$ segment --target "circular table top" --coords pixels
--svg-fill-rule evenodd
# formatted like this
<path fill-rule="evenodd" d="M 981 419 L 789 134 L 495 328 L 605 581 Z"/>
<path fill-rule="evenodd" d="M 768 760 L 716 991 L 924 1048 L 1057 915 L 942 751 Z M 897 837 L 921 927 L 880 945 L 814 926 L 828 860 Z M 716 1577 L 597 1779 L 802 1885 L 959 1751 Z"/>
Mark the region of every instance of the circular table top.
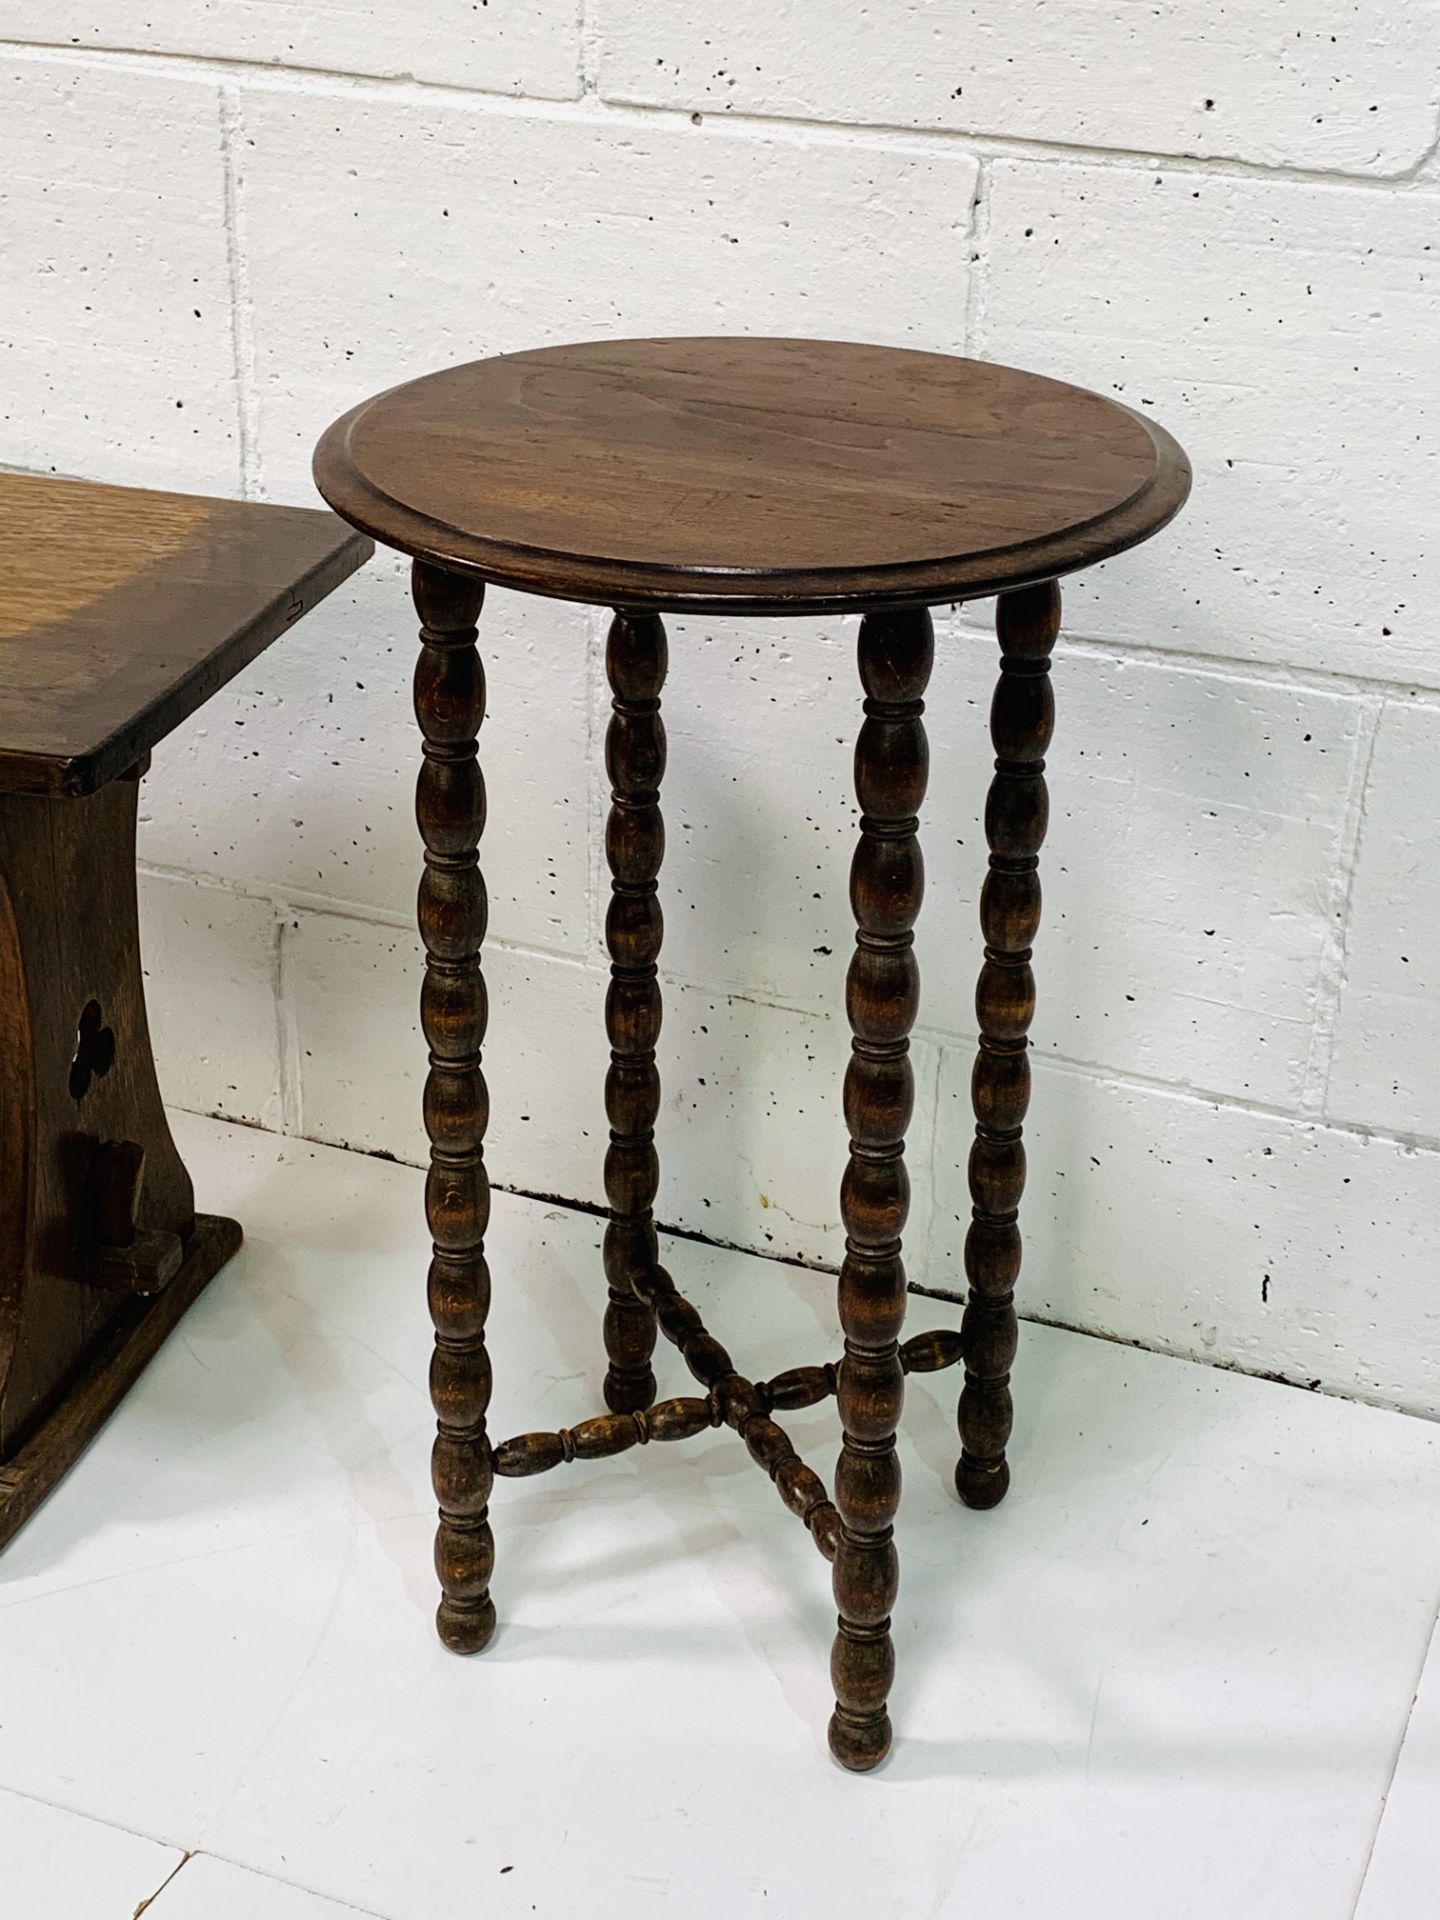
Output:
<path fill-rule="evenodd" d="M 1190 467 L 1180 446 L 1158 425 L 1105 397 L 1029 373 L 951 356 L 827 341 L 737 337 L 599 341 L 504 355 L 435 373 L 365 401 L 330 427 L 317 448 L 314 473 L 321 493 L 342 516 L 389 546 L 529 592 L 596 603 L 755 613 L 832 610 L 979 597 L 1083 567 L 1142 541 L 1176 514 L 1189 491 Z"/>

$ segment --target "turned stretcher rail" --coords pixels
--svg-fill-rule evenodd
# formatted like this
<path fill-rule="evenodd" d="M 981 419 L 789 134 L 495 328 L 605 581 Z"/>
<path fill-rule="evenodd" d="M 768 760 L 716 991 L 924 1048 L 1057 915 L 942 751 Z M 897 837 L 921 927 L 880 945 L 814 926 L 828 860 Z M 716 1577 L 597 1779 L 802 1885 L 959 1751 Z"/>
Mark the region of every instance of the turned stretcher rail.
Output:
<path fill-rule="evenodd" d="M 741 1436 L 752 1458 L 765 1469 L 786 1508 L 802 1519 L 825 1558 L 832 1559 L 839 1539 L 839 1515 L 818 1475 L 799 1458 L 787 1434 L 771 1417 L 755 1385 L 737 1372 L 726 1348 L 706 1330 L 698 1310 L 678 1292 L 668 1271 L 658 1265 L 634 1282 L 636 1293 L 653 1308 L 660 1332 L 677 1347 L 685 1363 L 716 1404 L 722 1420 Z"/>
<path fill-rule="evenodd" d="M 708 1429 L 730 1424 L 745 1441 L 752 1458 L 766 1469 L 787 1508 L 803 1519 L 824 1557 L 834 1559 L 839 1517 L 818 1476 L 800 1460 L 784 1430 L 769 1416 L 772 1409 L 797 1410 L 816 1405 L 837 1392 L 838 1363 L 796 1367 L 763 1382 L 749 1383 L 732 1368 L 727 1351 L 706 1332 L 697 1312 L 662 1272 L 648 1287 L 662 1332 L 675 1343 L 708 1391 L 703 1397 L 674 1397 L 637 1411 L 594 1416 L 571 1428 L 520 1434 L 497 1445 L 493 1454 L 494 1474 L 502 1478 L 530 1477 L 576 1460 L 608 1458 L 644 1444 L 689 1439 Z M 934 1372 L 958 1363 L 962 1357 L 959 1332 L 936 1330 L 911 1337 L 899 1349 L 905 1372 Z"/>
<path fill-rule="evenodd" d="M 610 1457 L 638 1445 L 689 1438 L 723 1422 L 714 1395 L 669 1399 L 632 1413 L 609 1413 L 584 1420 L 573 1428 L 525 1433 L 503 1442 L 494 1451 L 494 1470 L 498 1477 L 516 1478 L 537 1475 L 569 1461 Z"/>

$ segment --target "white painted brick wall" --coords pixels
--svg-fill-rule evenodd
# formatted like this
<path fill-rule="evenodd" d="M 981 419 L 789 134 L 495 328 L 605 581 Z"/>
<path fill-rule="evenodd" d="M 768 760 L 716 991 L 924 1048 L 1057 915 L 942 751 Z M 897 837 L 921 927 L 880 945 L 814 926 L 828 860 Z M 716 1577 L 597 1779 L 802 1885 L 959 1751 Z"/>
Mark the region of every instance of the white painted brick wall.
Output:
<path fill-rule="evenodd" d="M 214 82 L 158 70 L 134 72 L 8 55 L 0 61 L 0 369 L 0 419 L 6 463 L 88 475 L 118 482 L 234 493 L 241 481 L 220 88 Z"/>
<path fill-rule="evenodd" d="M 685 115 L 639 120 L 561 109 L 523 111 L 479 98 L 256 84 L 243 90 L 236 154 L 259 418 L 259 471 L 268 490 L 308 497 L 310 453 L 319 431 L 353 399 L 430 365 L 566 339 L 678 331 L 853 333 L 899 345 L 958 346 L 963 334 L 968 268 L 965 238 L 978 168 L 964 151 L 769 129 L 695 128 Z"/>
<path fill-rule="evenodd" d="M 1048 764 L 1053 809 L 1044 865 L 1046 920 L 1038 961 L 1042 1008 L 1034 1039 L 1041 1052 L 1282 1107 L 1304 1106 L 1317 998 L 1329 937 L 1329 883 L 1340 859 L 1362 710 L 1337 692 L 1078 649 L 1061 651 L 1053 675 L 1061 720 Z M 983 864 L 980 820 L 988 762 L 982 760 L 991 674 L 990 649 L 975 648 L 962 662 L 942 656 L 931 710 L 935 833 L 926 937 L 938 960 L 973 948 Z M 924 1018 L 946 1033 L 969 1032 L 973 1023 L 970 968 L 930 968 Z M 953 666 L 975 704 L 956 708 L 944 696 Z"/>
<path fill-rule="evenodd" d="M 157 1062 L 166 1096 L 178 1103 L 272 1129 L 284 1124 L 278 984 L 281 925 L 274 902 L 176 876 L 143 873 L 139 885 L 142 948 L 148 1009 Z"/>
<path fill-rule="evenodd" d="M 1440 547 L 1417 508 L 1440 493 L 1440 210 L 1436 193 L 1221 176 L 1190 169 L 1045 165 L 1009 160 L 994 164 L 988 205 L 986 274 L 978 338 L 989 358 L 1040 365 L 1154 409 L 1182 439 L 1197 469 L 1194 499 L 1172 537 L 1100 572 L 1071 602 L 1082 631 L 1326 671 L 1437 684 L 1440 668 L 1430 611 L 1440 598 Z"/>
<path fill-rule="evenodd" d="M 156 750 L 153 777 L 142 790 L 141 853 L 151 864 L 207 874 L 295 901 L 338 903 L 409 922 L 415 885 L 414 738 L 411 691 L 415 649 L 406 571 L 391 555 L 380 556 Z M 497 590 L 486 607 L 488 712 L 485 767 L 492 822 L 485 841 L 493 936 L 508 943 L 583 957 L 592 946 L 585 909 L 590 885 L 589 689 L 585 667 L 591 620 L 584 608 L 530 604 Z M 165 793 L 193 796 L 183 809 L 166 802 Z"/>
<path fill-rule="evenodd" d="M 1040 1064 L 1030 1129 L 1024 1291 L 1036 1314 L 1171 1351 L 1359 1393 L 1432 1409 L 1440 1400 L 1440 1294 L 1436 1290 L 1435 1223 L 1440 1217 L 1440 1157 L 1361 1134 Z M 967 1148 L 968 1056 L 947 1054 L 942 1069 L 935 1178 L 938 1191 L 957 1193 Z M 954 1283 L 961 1229 L 953 1207 L 936 1211 L 927 1267 L 938 1284 Z"/>
<path fill-rule="evenodd" d="M 1394 0 L 1372 8 L 1347 0 L 1313 0 L 1301 9 L 1283 0 L 1017 0 L 1003 6 L 968 0 L 907 0 L 840 10 L 825 0 L 732 0 L 723 8 L 697 7 L 685 0 L 598 0 L 601 86 L 607 97 L 673 106 L 932 128 L 1100 148 L 1152 150 L 1378 174 L 1399 174 L 1422 159 L 1435 135 L 1440 16 L 1426 0 Z"/>
<path fill-rule="evenodd" d="M 661 1213 L 679 1226 L 790 1258 L 832 1260 L 840 1226 L 835 1168 L 843 1160 L 844 1136 L 835 1098 L 850 1045 L 842 1016 L 826 1016 L 708 991 L 666 978 L 667 1015 L 659 1055 L 664 1090 Z M 295 1033 L 296 1124 L 308 1137 L 423 1162 L 427 1144 L 418 1118 L 425 1054 L 416 1016 L 422 966 L 409 931 L 303 911 L 286 922 L 283 968 Z M 602 968 L 497 947 L 486 965 L 492 1024 L 485 1069 L 493 1092 L 487 1157 L 530 1190 L 603 1205 L 606 972 Z M 914 1233 L 921 1245 L 928 1228 L 931 1188 L 928 1176 L 937 1052 L 922 1041 L 916 1044 L 917 1105 Z"/>
<path fill-rule="evenodd" d="M 1373 1120 L 1401 1134 L 1434 1137 L 1440 1055 L 1440 963 L 1435 895 L 1440 879 L 1440 809 L 1436 800 L 1440 750 L 1440 701 L 1386 703 L 1375 739 L 1357 869 L 1345 936 L 1345 980 L 1340 1002 L 1327 1110 L 1343 1120 Z"/>
<path fill-rule="evenodd" d="M 383 384 L 461 357 L 568 338 L 668 330 L 802 331 L 972 352 L 1080 380 L 1154 408 L 1194 455 L 1197 493 L 1173 531 L 1068 587 L 1039 976 L 1025 1299 L 1036 1314 L 1167 1349 L 1440 1415 L 1440 644 L 1440 486 L 1440 5 L 1434 0 L 1125 4 L 1120 0 L 916 0 L 840 13 L 816 0 L 685 9 L 663 0 L 418 0 L 414 6 L 0 0 L 3 461 L 262 498 L 309 499 L 308 449 L 333 414 Z M 180 1102 L 366 1150 L 419 1159 L 410 615 L 402 568 L 381 558 L 164 745 L 144 794 L 142 897 L 154 1022 L 165 1081 Z M 688 1228 L 793 1258 L 834 1260 L 855 691 L 851 622 L 672 623 L 662 1215 Z M 603 620 L 498 593 L 488 608 L 493 1171 L 506 1184 L 596 1202 L 603 1149 Z M 984 606 L 939 616 L 914 1167 L 914 1275 L 959 1287 L 992 639 Z"/>
<path fill-rule="evenodd" d="M 0 0 L 0 39 L 90 48 L 135 49 L 237 62 L 407 78 L 498 93 L 566 98 L 580 93 L 581 73 L 578 0 L 425 0 L 423 5 L 377 5 L 374 0 L 152 0 L 97 8 L 92 0 Z"/>

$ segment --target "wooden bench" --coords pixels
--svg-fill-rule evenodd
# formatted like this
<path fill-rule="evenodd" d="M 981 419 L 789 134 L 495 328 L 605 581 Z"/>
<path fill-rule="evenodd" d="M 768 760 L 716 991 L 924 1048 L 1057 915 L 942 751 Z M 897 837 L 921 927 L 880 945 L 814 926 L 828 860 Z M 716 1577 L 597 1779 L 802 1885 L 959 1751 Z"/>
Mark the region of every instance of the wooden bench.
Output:
<path fill-rule="evenodd" d="M 0 1544 L 5 1543 L 73 1463 L 193 1299 L 242 1241 L 236 1222 L 195 1212 L 191 1181 L 172 1141 L 157 1087 L 144 1001 L 137 929 L 135 842 L 138 790 L 151 748 L 368 558 L 372 544 L 329 514 L 0 473 Z"/>

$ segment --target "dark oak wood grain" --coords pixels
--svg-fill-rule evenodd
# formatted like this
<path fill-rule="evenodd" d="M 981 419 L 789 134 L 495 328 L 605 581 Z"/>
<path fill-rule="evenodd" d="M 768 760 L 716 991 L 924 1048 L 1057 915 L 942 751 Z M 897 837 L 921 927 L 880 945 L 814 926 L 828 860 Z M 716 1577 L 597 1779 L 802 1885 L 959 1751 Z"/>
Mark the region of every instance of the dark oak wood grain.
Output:
<path fill-rule="evenodd" d="M 971 1082 L 976 1128 L 968 1172 L 973 1214 L 965 1245 L 967 1304 L 961 1333 L 966 1367 L 958 1414 L 962 1448 L 955 1486 L 965 1504 L 979 1510 L 996 1506 L 1009 1488 L 1009 1470 L 1005 1455 L 1013 1418 L 1009 1376 L 1019 1335 L 1013 1295 L 1021 1264 L 1019 1208 L 1027 1173 L 1022 1131 L 1030 1090 L 1028 1036 L 1037 997 L 1031 959 L 1042 907 L 1037 861 L 1049 820 L 1044 758 L 1055 724 L 1049 662 L 1060 626 L 1060 589 L 1052 582 L 1003 595 L 995 612 L 1002 667 L 991 710 L 991 734 L 997 760 L 984 816 L 990 863 L 980 902 L 985 955 L 975 994 L 979 1044 Z"/>
<path fill-rule="evenodd" d="M 135 868 L 138 793 L 151 745 L 368 555 L 371 544 L 328 515 L 0 474 L 0 1544 L 56 1485 L 189 1303 L 241 1242 L 236 1223 L 196 1214 L 191 1182 L 170 1135 L 155 1075 L 141 974 Z"/>
<path fill-rule="evenodd" d="M 134 841 L 139 782 L 124 779 L 84 799 L 58 802 L 28 795 L 0 795 L 0 979 L 0 1131 L 8 1142 L 0 1178 L 0 1236 L 10 1256 L 0 1274 L 0 1462 L 13 1456 L 51 1409 L 61 1383 L 126 1308 L 123 1296 L 86 1284 L 104 1227 L 101 1157 L 106 1142 L 132 1142 L 145 1151 L 137 1222 L 172 1239 L 177 1252 L 195 1230 L 194 1192 L 170 1136 L 155 1077 L 139 966 Z M 84 1074 L 86 1030 L 105 1039 L 89 1048 L 93 1065 Z"/>
<path fill-rule="evenodd" d="M 890 1747 L 891 1729 L 886 1702 L 895 1663 L 889 1625 L 898 1589 L 898 1560 L 892 1533 L 902 1482 L 894 1441 L 905 1390 L 899 1343 L 907 1299 L 901 1240 L 910 1202 L 903 1148 L 915 1098 L 908 1037 L 920 1004 L 913 930 L 923 896 L 924 872 L 917 833 L 929 766 L 922 702 L 933 664 L 934 639 L 928 610 L 869 613 L 859 631 L 859 668 L 865 715 L 855 752 L 855 783 L 862 819 L 849 883 L 857 943 L 847 976 L 846 1001 L 853 1039 L 843 1098 L 851 1151 L 840 1194 L 846 1246 L 839 1282 L 839 1313 L 846 1344 L 837 1386 L 844 1438 L 836 1473 L 836 1503 L 844 1525 L 834 1567 L 834 1592 L 840 1620 L 831 1660 L 836 1703 L 830 1726 L 830 1749 L 846 1768 L 863 1772 L 881 1763 Z"/>
<path fill-rule="evenodd" d="M 766 1470 L 787 1508 L 802 1519 L 822 1552 L 833 1560 L 839 1538 L 839 1515 L 818 1476 L 799 1458 L 785 1433 L 770 1416 L 769 1407 L 778 1403 L 736 1370 L 728 1351 L 705 1327 L 698 1310 L 678 1292 L 668 1271 L 657 1264 L 635 1283 L 637 1294 L 653 1308 L 660 1332 L 677 1347 L 689 1370 L 708 1390 L 719 1419 L 738 1432 L 753 1459 Z"/>
<path fill-rule="evenodd" d="M 713 1396 L 673 1398 L 633 1412 L 611 1412 L 579 1423 L 575 1428 L 523 1434 L 499 1444 L 494 1451 L 495 1474 L 500 1477 L 527 1477 L 571 1461 L 611 1457 L 638 1445 L 689 1438 L 720 1423 L 723 1416 Z"/>
<path fill-rule="evenodd" d="M 388 544 L 523 590 L 614 605 L 783 613 L 974 597 L 1090 564 L 1147 537 L 1176 512 L 1190 485 L 1186 457 L 1163 429 L 1113 401 L 1036 375 L 943 355 L 821 341 L 754 338 L 597 342 L 502 356 L 431 375 L 363 403 L 328 431 L 316 452 L 316 484 L 338 512 Z"/>
<path fill-rule="evenodd" d="M 420 814 L 428 855 L 420 912 L 430 966 L 430 1084 L 432 1273 L 442 1638 L 458 1651 L 478 1650 L 492 1634 L 490 1484 L 729 1426 L 831 1563 L 836 1610 L 830 1751 L 848 1770 L 872 1770 L 889 1752 L 900 1472 L 895 1439 L 907 1375 L 964 1365 L 956 1489 L 970 1507 L 994 1507 L 1006 1490 L 1029 1040 L 1051 706 L 1048 667 L 1060 620 L 1057 576 L 1117 554 L 1163 527 L 1187 497 L 1189 463 L 1165 430 L 1111 400 L 1027 373 L 939 355 L 803 340 L 701 338 L 590 343 L 510 355 L 433 374 L 358 405 L 321 440 L 314 468 L 322 493 L 354 525 L 415 557 L 431 661 L 416 688 L 427 759 Z M 662 816 L 667 609 L 768 615 L 858 611 L 863 716 L 854 759 L 861 828 L 849 885 L 857 940 L 845 991 L 853 1047 L 842 1098 L 851 1147 L 842 1186 L 841 1359 L 751 1382 L 659 1263 L 653 1212 L 658 1182 Z M 607 645 L 610 875 L 605 1275 L 606 1414 L 492 1444 L 486 1439 L 484 1093 L 478 1061 L 485 1016 L 477 959 L 485 907 L 474 856 L 484 804 L 472 753 L 483 702 L 472 624 L 484 582 L 616 607 Z M 929 767 L 922 704 L 935 659 L 931 604 L 997 594 L 1001 675 L 992 713 L 995 772 L 985 819 L 991 862 L 980 909 L 984 934 L 964 1324 L 901 1338 L 908 1290 L 901 1243 L 910 1199 L 903 1149 L 914 1098 L 908 1039 L 920 1004 L 913 931 L 925 886 L 917 824 Z M 835 1394 L 844 1433 L 832 1497 L 773 1416 Z M 674 1345 L 704 1394 L 655 1402 L 655 1334 Z"/>
<path fill-rule="evenodd" d="M 75 794 L 90 792 L 127 769 L 365 561 L 373 545 L 328 513 L 0 472 L 0 791 Z"/>
<path fill-rule="evenodd" d="M 654 1312 L 636 1293 L 636 1284 L 659 1262 L 653 1210 L 660 1170 L 653 1135 L 662 1093 L 655 1052 L 663 1017 L 657 963 L 664 931 L 657 880 L 664 852 L 664 826 L 659 799 L 667 746 L 659 702 L 668 663 L 666 634 L 658 615 L 618 613 L 610 624 L 605 663 L 614 702 L 604 752 L 613 795 L 604 844 L 613 883 L 605 930 L 612 972 L 606 1003 L 606 1027 L 612 1050 L 604 1097 L 611 1131 L 603 1172 L 611 1214 L 602 1249 L 609 1294 L 603 1338 L 609 1360 L 604 1393 L 611 1410 L 631 1413 L 650 1405 L 657 1387 L 650 1361 L 657 1340 Z"/>
<path fill-rule="evenodd" d="M 420 1020 L 431 1053 L 423 1111 L 432 1150 L 425 1202 L 433 1242 L 427 1292 L 435 1334 L 429 1385 L 438 1425 L 432 1452 L 432 1480 L 440 1510 L 434 1557 L 442 1592 L 437 1617 L 439 1636 L 453 1652 L 478 1652 L 492 1637 L 497 1616 L 488 1591 L 495 1552 L 487 1511 L 494 1469 L 485 1421 L 491 1392 L 491 1368 L 484 1338 L 492 1285 L 483 1247 L 491 1200 L 483 1147 L 490 1102 L 480 1060 L 489 1014 L 480 958 L 489 908 L 477 850 L 485 822 L 485 789 L 477 755 L 487 687 L 476 644 L 483 589 L 478 582 L 416 563 L 412 593 L 422 624 L 413 700 L 425 747 L 415 805 L 426 852 L 417 911 L 426 957 Z"/>

